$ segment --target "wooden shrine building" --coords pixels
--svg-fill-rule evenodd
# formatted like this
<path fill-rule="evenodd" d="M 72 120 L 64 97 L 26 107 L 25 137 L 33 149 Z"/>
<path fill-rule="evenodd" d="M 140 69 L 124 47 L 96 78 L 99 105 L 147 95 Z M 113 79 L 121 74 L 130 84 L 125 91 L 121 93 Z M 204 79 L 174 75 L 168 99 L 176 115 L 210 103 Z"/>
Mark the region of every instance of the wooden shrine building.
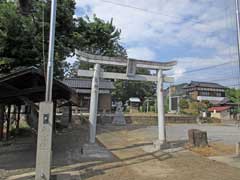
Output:
<path fill-rule="evenodd" d="M 16 128 L 19 128 L 19 122 L 21 114 L 26 114 L 26 119 L 29 125 L 34 128 L 37 128 L 38 114 L 38 103 L 45 100 L 45 77 L 43 72 L 39 69 L 35 67 L 26 67 L 17 69 L 6 75 L 1 75 L 0 78 L 0 140 L 4 139 L 4 131 L 6 139 L 10 138 L 9 137 L 9 133 L 10 124 L 12 121 L 10 118 L 13 111 L 16 115 Z M 56 100 L 62 100 L 69 101 L 74 104 L 79 104 L 79 98 L 76 92 L 62 82 L 58 80 L 54 79 L 53 84 L 53 100 L 55 103 L 55 110 L 56 108 Z M 6 130 L 4 130 L 4 125 L 6 122 Z"/>

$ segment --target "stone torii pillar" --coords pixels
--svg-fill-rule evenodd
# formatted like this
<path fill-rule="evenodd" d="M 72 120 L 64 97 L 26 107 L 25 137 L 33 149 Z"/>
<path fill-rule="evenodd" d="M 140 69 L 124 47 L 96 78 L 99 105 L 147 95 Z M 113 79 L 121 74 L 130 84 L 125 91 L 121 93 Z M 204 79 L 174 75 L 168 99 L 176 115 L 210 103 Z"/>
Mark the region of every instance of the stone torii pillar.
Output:
<path fill-rule="evenodd" d="M 95 64 L 93 77 L 92 80 L 91 97 L 90 102 L 90 106 L 89 123 L 90 132 L 89 137 L 89 142 L 91 143 L 95 143 L 96 131 L 97 116 L 98 106 L 99 87 L 100 70 L 100 66 L 99 64 Z"/>
<path fill-rule="evenodd" d="M 157 100 L 158 116 L 158 140 L 160 144 L 164 144 L 166 141 L 165 123 L 164 108 L 164 104 L 163 87 L 163 75 L 162 70 L 158 70 L 157 79 Z"/>

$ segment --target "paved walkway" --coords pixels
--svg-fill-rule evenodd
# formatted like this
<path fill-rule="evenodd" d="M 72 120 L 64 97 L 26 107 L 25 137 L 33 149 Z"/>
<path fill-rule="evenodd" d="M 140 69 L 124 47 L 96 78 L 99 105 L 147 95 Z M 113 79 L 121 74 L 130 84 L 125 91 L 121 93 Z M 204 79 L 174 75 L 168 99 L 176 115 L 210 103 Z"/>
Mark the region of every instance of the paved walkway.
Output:
<path fill-rule="evenodd" d="M 188 151 L 182 151 L 171 153 L 156 152 L 150 153 L 143 151 L 144 146 L 149 145 L 152 141 L 153 136 L 152 135 L 151 128 L 135 128 L 131 127 L 127 129 L 119 127 L 109 127 L 103 126 L 98 128 L 98 137 L 99 141 L 117 157 L 122 164 L 116 168 L 115 172 L 110 171 L 97 177 L 98 180 L 109 179 L 108 176 L 114 176 L 118 180 L 132 179 L 145 180 L 209 180 L 239 180 L 240 174 L 239 169 L 231 167 L 225 164 L 216 162 L 200 156 Z"/>

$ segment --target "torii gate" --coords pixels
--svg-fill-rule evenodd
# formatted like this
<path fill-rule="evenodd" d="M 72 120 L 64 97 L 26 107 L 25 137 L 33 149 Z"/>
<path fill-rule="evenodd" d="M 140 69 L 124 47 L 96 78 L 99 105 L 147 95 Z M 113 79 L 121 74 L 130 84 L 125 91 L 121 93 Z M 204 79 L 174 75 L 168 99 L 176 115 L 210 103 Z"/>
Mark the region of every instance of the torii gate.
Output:
<path fill-rule="evenodd" d="M 92 77 L 91 99 L 90 102 L 90 113 L 89 117 L 90 129 L 90 140 L 89 138 L 90 143 L 95 143 L 96 132 L 97 112 L 98 103 L 99 85 L 99 78 L 112 79 L 130 80 L 141 81 L 146 81 L 157 82 L 157 96 L 158 118 L 158 142 L 160 145 L 165 143 L 166 141 L 165 125 L 164 112 L 163 87 L 163 82 L 172 82 L 175 80 L 171 77 L 168 77 L 163 74 L 163 71 L 171 70 L 177 63 L 176 61 L 166 62 L 158 62 L 126 58 L 101 56 L 88 54 L 77 50 L 76 55 L 78 56 L 79 60 L 95 64 L 94 70 L 78 70 L 78 76 L 85 77 Z M 105 72 L 101 69 L 100 65 L 104 65 L 121 66 L 126 67 L 126 74 L 122 73 Z M 157 76 L 146 75 L 136 74 L 136 68 L 143 68 L 151 70 L 157 70 Z"/>

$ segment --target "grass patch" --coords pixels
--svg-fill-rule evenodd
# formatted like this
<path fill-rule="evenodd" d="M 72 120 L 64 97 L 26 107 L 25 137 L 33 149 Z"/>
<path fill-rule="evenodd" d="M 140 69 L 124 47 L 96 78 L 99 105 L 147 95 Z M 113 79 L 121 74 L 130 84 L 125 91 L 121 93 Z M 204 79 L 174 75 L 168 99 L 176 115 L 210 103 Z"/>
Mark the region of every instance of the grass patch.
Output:
<path fill-rule="evenodd" d="M 206 157 L 215 156 L 229 155 L 234 154 L 235 150 L 235 147 L 232 145 L 228 145 L 221 143 L 210 143 L 209 146 L 203 147 L 193 147 L 188 144 L 187 146 L 186 144 L 186 148 L 193 152 L 194 152 Z"/>

